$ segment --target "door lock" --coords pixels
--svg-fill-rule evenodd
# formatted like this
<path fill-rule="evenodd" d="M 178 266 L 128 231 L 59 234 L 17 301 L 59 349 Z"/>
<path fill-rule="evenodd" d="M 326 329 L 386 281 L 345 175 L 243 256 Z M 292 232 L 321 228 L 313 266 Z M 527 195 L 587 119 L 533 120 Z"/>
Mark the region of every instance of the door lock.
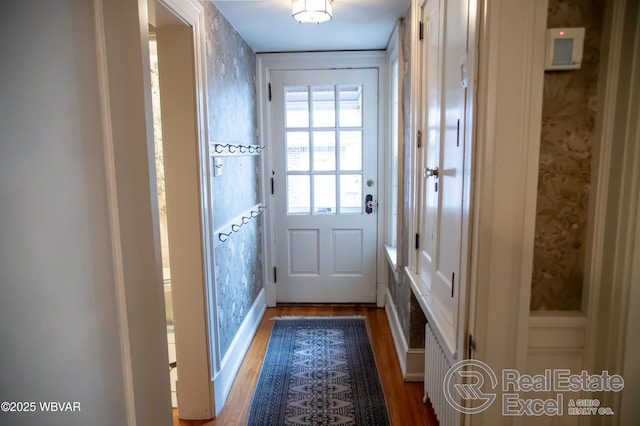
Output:
<path fill-rule="evenodd" d="M 423 171 L 423 177 L 426 179 L 433 176 L 433 177 L 438 178 L 439 174 L 439 171 L 437 167 L 433 169 L 426 167 L 425 167 Z"/>
<path fill-rule="evenodd" d="M 373 200 L 373 195 L 369 194 L 365 196 L 365 212 L 368 214 L 372 214 L 374 210 L 375 206 L 375 202 Z"/>

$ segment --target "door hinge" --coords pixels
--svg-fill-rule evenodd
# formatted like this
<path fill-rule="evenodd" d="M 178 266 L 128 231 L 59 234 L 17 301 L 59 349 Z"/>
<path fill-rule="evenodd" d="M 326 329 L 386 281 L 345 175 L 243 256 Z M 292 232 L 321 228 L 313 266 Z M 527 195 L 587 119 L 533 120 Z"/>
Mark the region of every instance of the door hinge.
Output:
<path fill-rule="evenodd" d="M 272 170 L 272 173 L 270 181 L 271 189 L 271 195 L 274 195 L 275 191 L 275 172 L 276 171 Z"/>
<path fill-rule="evenodd" d="M 277 281 L 277 268 L 275 267 L 273 267 L 273 278 L 275 284 Z"/>
<path fill-rule="evenodd" d="M 421 130 L 417 130 L 417 148 L 421 148 L 422 144 L 422 134 Z"/>
<path fill-rule="evenodd" d="M 454 296 L 455 280 L 455 274 L 453 271 L 452 275 L 452 279 L 451 294 L 452 299 Z"/>
<path fill-rule="evenodd" d="M 419 24 L 419 40 L 423 40 L 424 32 L 423 34 L 424 28 L 424 26 L 422 21 L 420 21 Z"/>
<path fill-rule="evenodd" d="M 268 83 L 268 101 L 271 102 L 272 98 L 272 92 L 271 83 Z"/>
<path fill-rule="evenodd" d="M 476 350 L 476 342 L 473 338 L 472 334 L 469 334 L 468 339 L 468 359 L 471 359 L 472 357 L 472 352 Z"/>
<path fill-rule="evenodd" d="M 420 245 L 419 242 L 420 242 L 419 239 L 419 233 L 416 233 L 415 236 L 415 249 L 418 250 L 419 250 Z"/>

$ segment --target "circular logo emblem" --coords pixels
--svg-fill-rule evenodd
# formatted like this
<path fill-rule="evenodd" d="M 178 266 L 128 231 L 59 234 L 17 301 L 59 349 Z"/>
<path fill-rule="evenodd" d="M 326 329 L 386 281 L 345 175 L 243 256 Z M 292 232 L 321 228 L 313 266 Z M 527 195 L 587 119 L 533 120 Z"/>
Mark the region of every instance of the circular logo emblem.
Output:
<path fill-rule="evenodd" d="M 485 393 L 482 389 L 487 378 L 490 383 L 491 389 L 495 389 L 498 384 L 497 376 L 491 368 L 486 364 L 480 361 L 471 359 L 457 362 L 449 369 L 444 378 L 443 383 L 443 389 L 446 400 L 453 408 L 462 413 L 467 414 L 473 414 L 481 412 L 488 408 L 492 404 L 496 398 L 496 393 Z"/>

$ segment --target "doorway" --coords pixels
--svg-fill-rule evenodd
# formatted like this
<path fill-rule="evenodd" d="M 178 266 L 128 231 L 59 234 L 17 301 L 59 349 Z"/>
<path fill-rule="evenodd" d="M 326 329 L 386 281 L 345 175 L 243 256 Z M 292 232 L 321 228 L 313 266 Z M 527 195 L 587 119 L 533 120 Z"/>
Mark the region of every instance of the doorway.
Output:
<path fill-rule="evenodd" d="M 169 365 L 172 385 L 172 404 L 178 408 L 178 417 L 182 419 L 211 419 L 214 415 L 213 391 L 211 385 L 212 370 L 208 332 L 209 318 L 207 312 L 207 271 L 204 260 L 208 241 L 204 232 L 202 193 L 202 171 L 208 169 L 202 166 L 200 149 L 207 146 L 204 122 L 204 99 L 198 96 L 203 86 L 200 60 L 202 54 L 199 43 L 202 20 L 202 8 L 191 0 L 157 0 L 149 2 L 150 32 L 156 35 L 159 102 L 160 106 L 163 170 L 159 165 L 158 176 L 164 179 L 164 187 L 159 185 L 161 197 L 166 190 L 166 218 L 168 262 L 162 266 L 170 266 L 170 292 L 172 309 L 173 333 L 168 333 L 170 361 L 176 362 Z M 163 214 L 160 206 L 161 219 Z"/>
<path fill-rule="evenodd" d="M 164 157 L 162 141 L 162 123 L 160 103 L 160 91 L 157 46 L 155 27 L 151 27 L 149 45 L 151 76 L 151 83 L 154 135 L 155 159 L 160 231 L 163 284 L 167 330 L 167 335 L 170 375 L 172 408 L 177 408 L 176 384 L 177 380 L 176 357 L 174 324 L 173 305 L 171 287 L 171 278 L 167 220 L 167 214 L 166 191 L 164 173 Z"/>
<path fill-rule="evenodd" d="M 271 124 L 273 189 L 272 199 L 275 213 L 275 280 L 278 287 L 277 302 L 338 303 L 343 302 L 372 303 L 376 301 L 377 195 L 378 99 L 378 71 L 374 69 L 272 71 L 271 76 L 272 104 Z"/>

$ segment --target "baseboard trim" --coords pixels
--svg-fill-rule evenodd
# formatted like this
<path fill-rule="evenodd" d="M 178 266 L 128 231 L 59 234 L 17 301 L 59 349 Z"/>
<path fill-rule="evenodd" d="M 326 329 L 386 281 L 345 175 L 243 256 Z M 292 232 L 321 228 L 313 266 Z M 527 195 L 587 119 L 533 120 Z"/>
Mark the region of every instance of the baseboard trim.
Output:
<path fill-rule="evenodd" d="M 390 328 L 397 356 L 400 366 L 403 378 L 406 376 L 406 354 L 408 350 L 408 345 L 402 329 L 393 299 L 388 289 L 387 290 L 387 295 L 385 305 L 385 311 Z"/>
<path fill-rule="evenodd" d="M 425 350 L 421 348 L 411 348 L 407 350 L 406 359 L 406 372 L 404 377 L 407 382 L 424 382 L 425 366 Z"/>
<path fill-rule="evenodd" d="M 215 405 L 215 412 L 216 418 L 220 412 L 229 394 L 232 385 L 237 373 L 256 332 L 266 309 L 265 296 L 264 288 L 259 294 L 240 327 L 230 347 L 222 361 L 220 370 L 212 380 L 213 384 Z"/>
<path fill-rule="evenodd" d="M 384 283 L 378 282 L 377 284 L 376 301 L 377 307 L 381 308 L 384 307 L 386 302 L 388 290 L 388 286 L 386 282 Z"/>
<path fill-rule="evenodd" d="M 410 382 L 424 382 L 425 352 L 424 348 L 409 348 L 401 326 L 395 305 L 388 289 L 386 290 L 385 310 L 390 328 L 402 374 L 405 381 Z"/>
<path fill-rule="evenodd" d="M 277 297 L 276 291 L 277 289 L 276 284 L 272 283 L 267 283 L 264 288 L 266 306 L 271 307 L 276 307 L 276 295 Z"/>

